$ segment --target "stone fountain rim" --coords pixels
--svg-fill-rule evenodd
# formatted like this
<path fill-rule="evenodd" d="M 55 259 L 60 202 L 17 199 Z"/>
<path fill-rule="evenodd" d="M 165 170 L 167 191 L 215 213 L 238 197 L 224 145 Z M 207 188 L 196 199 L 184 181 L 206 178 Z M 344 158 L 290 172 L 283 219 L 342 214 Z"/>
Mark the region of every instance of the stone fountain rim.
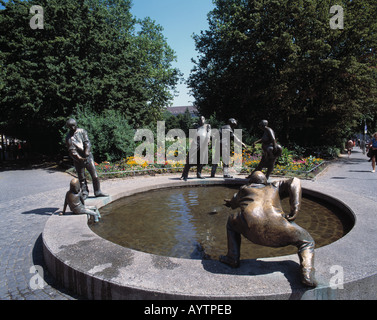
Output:
<path fill-rule="evenodd" d="M 353 201 L 348 192 L 315 186 L 303 180 L 303 192 L 337 205 L 354 218 L 355 224 L 352 230 L 342 238 L 331 244 L 315 250 L 318 287 L 312 290 L 301 285 L 298 276 L 298 256 L 292 255 L 252 260 L 242 260 L 240 269 L 232 269 L 216 261 L 196 260 L 166 257 L 149 254 L 122 247 L 98 236 L 88 227 L 86 217 L 82 215 L 51 216 L 47 222 L 43 234 L 44 255 L 47 267 L 54 277 L 67 288 L 82 296 L 92 299 L 306 299 L 316 299 L 320 298 L 343 299 L 363 296 L 375 299 L 376 290 L 364 287 L 371 282 L 376 286 L 377 278 L 375 268 L 364 259 L 370 259 L 367 252 L 376 252 L 377 241 L 367 242 L 371 251 L 361 250 L 354 246 L 365 240 L 365 227 L 371 214 L 374 202 L 359 196 L 359 201 Z M 243 184 L 245 179 L 189 179 L 187 183 L 168 176 L 148 179 L 139 179 L 141 183 L 136 187 L 131 183 L 115 184 L 109 198 L 100 198 L 90 199 L 90 205 L 101 207 L 120 198 L 153 189 L 206 185 Z M 340 266 L 344 276 L 344 283 L 336 289 L 331 288 L 332 280 Z M 356 207 L 361 200 L 364 206 Z M 348 259 L 351 252 L 353 259 Z"/>

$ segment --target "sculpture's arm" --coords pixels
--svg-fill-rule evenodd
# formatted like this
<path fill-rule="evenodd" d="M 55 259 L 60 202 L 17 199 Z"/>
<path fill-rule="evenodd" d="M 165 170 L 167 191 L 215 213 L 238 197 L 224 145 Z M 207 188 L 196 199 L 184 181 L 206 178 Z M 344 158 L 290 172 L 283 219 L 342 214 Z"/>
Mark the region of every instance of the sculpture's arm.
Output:
<path fill-rule="evenodd" d="M 241 200 L 243 193 L 244 195 L 244 190 L 243 190 L 245 186 L 244 186 L 240 188 L 240 190 L 236 193 L 235 193 L 232 199 L 224 199 L 225 203 L 224 205 L 233 209 L 240 207 L 240 198 Z"/>
<path fill-rule="evenodd" d="M 253 142 L 253 146 L 256 144 L 261 143 L 262 139 L 259 139 Z"/>
<path fill-rule="evenodd" d="M 67 195 L 66 195 L 63 207 L 62 215 L 64 215 L 65 214 L 68 203 L 67 202 Z"/>
<path fill-rule="evenodd" d="M 290 214 L 285 216 L 285 218 L 289 221 L 291 221 L 295 220 L 300 209 L 301 205 L 301 199 L 302 195 L 301 184 L 300 180 L 297 178 L 293 178 L 291 179 L 283 180 L 276 183 L 274 184 L 277 185 L 279 189 L 279 193 L 281 194 L 285 192 L 288 192 L 289 196 L 290 208 Z"/>
<path fill-rule="evenodd" d="M 241 141 L 243 140 L 240 140 L 234 132 L 232 128 L 230 131 L 231 138 L 235 139 L 234 140 L 234 142 L 236 142 L 240 144 L 245 148 L 247 148 L 246 144 Z"/>
<path fill-rule="evenodd" d="M 76 148 L 68 138 L 66 141 L 66 145 L 68 150 L 69 155 L 75 160 L 80 161 L 86 160 L 84 158 L 80 156 L 76 149 Z"/>
<path fill-rule="evenodd" d="M 274 150 L 276 149 L 276 145 L 277 145 L 275 136 L 274 131 L 270 128 L 266 128 L 270 141 L 272 141 Z"/>
<path fill-rule="evenodd" d="M 87 158 L 90 154 L 91 150 L 91 144 L 87 133 L 86 130 L 83 130 L 83 137 L 84 153 Z"/>

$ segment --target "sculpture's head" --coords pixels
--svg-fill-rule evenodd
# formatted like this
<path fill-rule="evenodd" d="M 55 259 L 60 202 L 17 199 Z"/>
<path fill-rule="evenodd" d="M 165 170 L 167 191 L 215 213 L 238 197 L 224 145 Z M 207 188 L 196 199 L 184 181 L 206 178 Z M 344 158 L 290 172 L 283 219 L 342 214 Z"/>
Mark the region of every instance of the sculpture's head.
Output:
<path fill-rule="evenodd" d="M 256 171 L 252 173 L 250 178 L 249 179 L 249 183 L 262 184 L 267 185 L 267 179 L 263 172 L 260 171 Z"/>
<path fill-rule="evenodd" d="M 237 122 L 234 118 L 230 118 L 228 121 L 228 124 L 233 128 L 235 128 L 237 126 Z"/>
<path fill-rule="evenodd" d="M 75 178 L 70 181 L 70 191 L 74 192 L 75 193 L 79 193 L 80 189 L 80 183 L 78 179 Z"/>
<path fill-rule="evenodd" d="M 77 127 L 77 123 L 75 119 L 71 118 L 68 121 L 67 119 L 66 126 L 69 130 L 73 132 L 76 131 Z"/>
<path fill-rule="evenodd" d="M 205 124 L 205 117 L 203 116 L 202 115 L 199 119 L 199 125 L 201 126 Z"/>
<path fill-rule="evenodd" d="M 259 126 L 262 130 L 263 129 L 268 126 L 268 121 L 266 120 L 261 120 L 259 124 Z"/>

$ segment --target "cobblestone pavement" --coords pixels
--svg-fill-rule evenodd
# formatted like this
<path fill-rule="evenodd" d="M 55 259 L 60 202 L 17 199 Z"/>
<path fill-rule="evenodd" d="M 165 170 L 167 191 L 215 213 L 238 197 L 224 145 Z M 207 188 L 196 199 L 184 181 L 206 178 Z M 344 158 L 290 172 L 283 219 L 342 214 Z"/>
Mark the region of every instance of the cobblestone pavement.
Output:
<path fill-rule="evenodd" d="M 63 289 L 55 285 L 54 281 L 45 270 L 43 259 L 41 234 L 48 218 L 55 212 L 62 209 L 62 201 L 72 176 L 58 171 L 46 169 L 37 169 L 33 170 L 14 170 L 0 172 L 0 300 L 70 300 L 78 298 L 69 294 Z M 46 283 L 42 282 L 37 270 L 45 271 L 42 275 Z M 41 266 L 41 268 L 32 266 Z"/>
<path fill-rule="evenodd" d="M 37 169 L 33 170 L 13 170 L 0 172 L 0 300 L 76 300 L 81 298 L 69 293 L 55 283 L 53 278 L 49 275 L 44 265 L 42 249 L 42 232 L 48 218 L 53 214 L 62 209 L 65 194 L 72 176 L 55 170 L 47 169 Z M 376 199 L 375 190 L 377 183 L 377 173 L 371 173 L 371 166 L 366 157 L 356 148 L 349 159 L 346 155 L 332 164 L 311 183 L 330 185 L 354 192 L 355 196 L 366 197 Z M 42 271 L 45 283 L 41 283 L 41 279 L 34 266 L 40 266 L 44 269 L 36 269 Z M 103 183 L 104 187 L 116 183 L 115 179 Z"/>

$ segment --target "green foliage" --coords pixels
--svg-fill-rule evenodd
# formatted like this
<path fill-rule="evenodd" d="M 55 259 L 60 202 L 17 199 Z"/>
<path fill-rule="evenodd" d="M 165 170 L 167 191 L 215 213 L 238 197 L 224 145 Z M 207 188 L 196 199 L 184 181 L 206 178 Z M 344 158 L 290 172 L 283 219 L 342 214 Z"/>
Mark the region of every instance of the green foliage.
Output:
<path fill-rule="evenodd" d="M 114 161 L 131 156 L 133 156 L 135 148 L 134 136 L 135 132 L 126 119 L 120 112 L 120 111 L 108 109 L 99 114 L 94 112 L 88 108 L 83 109 L 79 108 L 73 118 L 77 119 L 78 126 L 87 130 L 92 146 L 92 152 L 97 162 L 98 161 Z"/>
<path fill-rule="evenodd" d="M 283 144 L 294 143 L 306 147 L 313 145 L 340 146 L 344 137 L 351 131 L 360 128 L 360 120 L 365 117 L 376 120 L 377 102 L 377 59 L 375 50 L 377 43 L 377 22 L 375 18 L 377 11 L 377 2 L 365 0 L 356 1 L 306 0 L 293 1 L 287 0 L 257 0 L 253 1 L 239 0 L 215 0 L 215 9 L 208 15 L 209 29 L 194 37 L 199 56 L 189 80 L 200 113 L 209 117 L 215 110 L 220 120 L 235 116 L 243 127 L 249 128 L 249 134 L 258 134 L 257 124 L 262 119 L 267 119 Z M 330 6 L 340 4 L 344 9 L 344 30 L 330 30 Z"/>
<path fill-rule="evenodd" d="M 308 154 L 312 154 L 325 159 L 330 159 L 337 158 L 341 153 L 341 149 L 337 147 L 324 145 L 325 146 L 312 146 L 307 148 L 306 153 Z M 344 148 L 343 146 L 342 151 Z"/>
<path fill-rule="evenodd" d="M 211 128 L 218 129 L 218 130 L 223 126 L 225 125 L 225 121 L 219 121 L 217 118 L 216 111 L 214 111 L 213 114 L 211 114 L 207 122 L 211 125 Z"/>
<path fill-rule="evenodd" d="M 167 112 L 164 116 L 166 131 L 168 131 L 172 129 L 180 129 L 184 131 L 186 135 L 186 137 L 189 137 L 189 130 L 191 129 L 195 129 L 195 125 L 197 124 L 198 118 L 191 115 L 188 109 L 187 108 L 183 114 L 173 115 Z"/>
<path fill-rule="evenodd" d="M 172 98 L 167 92 L 174 87 L 178 80 L 179 72 L 170 65 L 175 58 L 174 53 L 162 35 L 162 28 L 149 19 L 140 22 L 130 14 L 131 0 L 54 0 L 26 1 L 12 0 L 7 2 L 0 1 L 6 9 L 0 10 L 0 66 L 0 130 L 4 133 L 29 140 L 35 149 L 45 152 L 56 152 L 59 139 L 59 131 L 64 125 L 69 115 L 75 113 L 78 108 L 89 104 L 98 115 L 106 110 L 120 110 L 131 126 L 146 126 L 151 121 L 160 117 L 163 108 Z M 30 29 L 29 22 L 32 16 L 29 12 L 30 7 L 35 4 L 42 6 L 44 10 L 44 29 Z M 141 29 L 136 31 L 140 23 Z"/>
<path fill-rule="evenodd" d="M 282 155 L 278 158 L 277 163 L 278 164 L 282 166 L 287 166 L 291 163 L 293 162 L 293 153 L 286 148 L 287 147 L 282 147 Z"/>

